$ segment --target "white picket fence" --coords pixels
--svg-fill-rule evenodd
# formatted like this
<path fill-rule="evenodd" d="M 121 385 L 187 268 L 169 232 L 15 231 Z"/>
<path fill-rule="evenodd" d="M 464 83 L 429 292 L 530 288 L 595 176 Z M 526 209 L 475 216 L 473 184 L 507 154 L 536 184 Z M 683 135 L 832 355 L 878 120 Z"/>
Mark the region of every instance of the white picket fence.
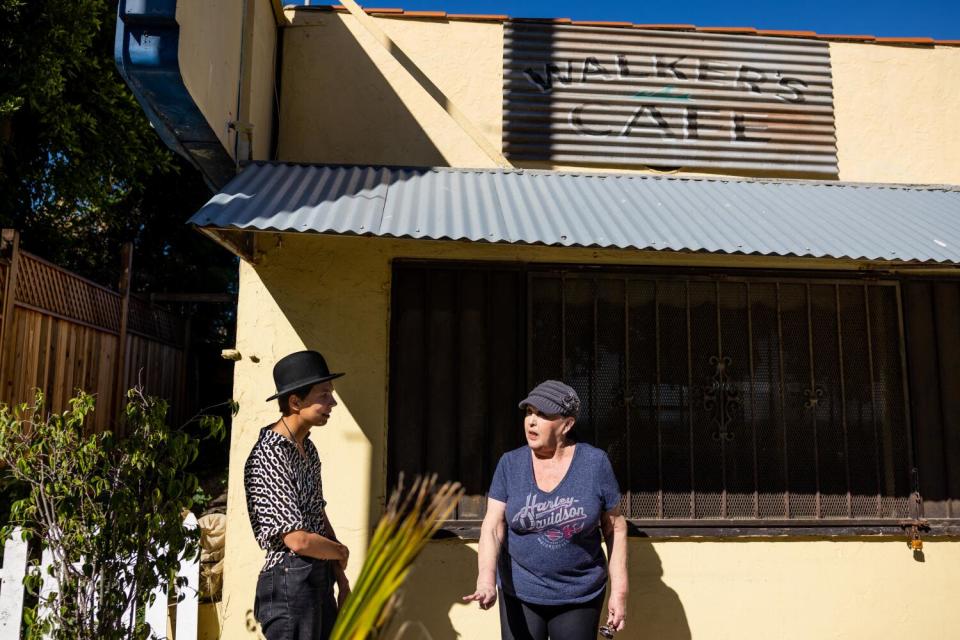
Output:
<path fill-rule="evenodd" d="M 23 580 L 28 569 L 28 547 L 19 530 L 14 530 L 14 535 L 4 543 L 3 565 L 0 569 L 0 640 L 19 640 L 22 620 L 24 596 Z M 192 560 L 181 559 L 178 577 L 186 578 L 186 584 L 182 591 L 183 597 L 177 604 L 174 640 L 196 640 L 198 625 L 198 607 L 200 560 L 198 555 Z M 145 620 L 156 639 L 167 639 L 168 598 L 166 589 L 159 587 L 154 591 L 154 602 L 147 608 Z M 46 571 L 52 562 L 52 556 L 48 550 L 44 550 L 41 557 L 40 571 L 43 579 L 40 592 L 41 598 L 53 592 L 56 588 L 55 579 Z M 190 513 L 182 523 L 186 529 L 196 529 L 197 517 Z"/>

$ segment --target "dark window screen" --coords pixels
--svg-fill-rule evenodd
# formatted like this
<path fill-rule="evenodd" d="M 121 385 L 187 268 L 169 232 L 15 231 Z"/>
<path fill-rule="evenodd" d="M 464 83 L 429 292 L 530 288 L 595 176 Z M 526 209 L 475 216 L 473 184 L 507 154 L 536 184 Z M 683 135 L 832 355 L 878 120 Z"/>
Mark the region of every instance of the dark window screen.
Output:
<path fill-rule="evenodd" d="M 908 281 L 903 284 L 904 315 L 908 362 L 908 380 L 914 441 L 924 516 L 928 518 L 960 519 L 960 399 L 960 282 L 947 280 L 934 281 Z"/>
<path fill-rule="evenodd" d="M 607 451 L 624 492 L 622 507 L 626 516 L 641 521 L 760 520 L 883 520 L 912 518 L 913 479 L 904 377 L 899 295 L 896 283 L 784 278 L 662 276 L 646 273 L 441 264 L 397 263 L 393 275 L 388 472 L 392 483 L 399 473 L 437 472 L 442 479 L 460 479 L 468 491 L 456 517 L 467 520 L 480 518 L 493 469 L 500 454 L 523 443 L 521 415 L 515 404 L 530 386 L 548 378 L 563 379 L 577 389 L 583 403 L 577 436 Z"/>
<path fill-rule="evenodd" d="M 391 320 L 390 412 L 388 438 L 388 472 L 391 485 L 402 471 L 410 479 L 413 474 L 437 473 L 441 481 L 457 480 L 463 483 L 467 495 L 458 507 L 457 519 L 481 519 L 485 509 L 485 494 L 500 454 L 523 443 L 521 415 L 516 405 L 525 390 L 526 334 L 526 276 L 520 269 L 470 268 L 442 265 L 397 264 L 393 270 Z"/>
<path fill-rule="evenodd" d="M 896 285 L 810 280 L 675 278 L 575 272 L 531 273 L 530 278 L 530 379 L 563 378 L 577 390 L 584 404 L 577 428 L 582 439 L 607 450 L 624 492 L 622 507 L 628 517 L 645 520 L 758 519 L 770 520 L 897 519 L 910 517 L 911 463 L 902 364 L 898 293 Z"/>

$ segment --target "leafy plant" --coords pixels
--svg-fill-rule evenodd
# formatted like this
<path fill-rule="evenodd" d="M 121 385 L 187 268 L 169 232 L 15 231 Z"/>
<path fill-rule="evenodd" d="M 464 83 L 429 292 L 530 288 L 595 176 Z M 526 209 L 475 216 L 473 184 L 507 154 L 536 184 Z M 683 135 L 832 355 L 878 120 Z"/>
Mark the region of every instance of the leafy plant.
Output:
<path fill-rule="evenodd" d="M 39 539 L 52 556 L 50 572 L 57 586 L 55 593 L 39 598 L 36 607 L 25 607 L 24 620 L 30 635 L 83 640 L 106 640 L 149 637 L 149 630 L 135 618 L 153 589 L 175 574 L 181 558 L 197 554 L 198 532 L 182 527 L 183 514 L 192 507 L 198 487 L 197 478 L 185 469 L 197 456 L 199 439 L 184 428 L 173 429 L 166 424 L 167 402 L 144 395 L 140 388 L 129 390 L 119 439 L 110 431 L 88 434 L 84 424 L 96 405 L 93 396 L 80 391 L 63 413 L 47 413 L 43 395 L 38 392 L 32 405 L 0 406 L 0 474 L 26 487 L 27 496 L 11 504 L 10 523 L 1 533 L 7 535 L 12 526 L 23 527 L 29 538 Z M 222 434 L 222 419 L 198 416 L 194 419 L 207 434 Z M 29 590 L 36 594 L 44 577 L 34 573 L 25 580 Z"/>

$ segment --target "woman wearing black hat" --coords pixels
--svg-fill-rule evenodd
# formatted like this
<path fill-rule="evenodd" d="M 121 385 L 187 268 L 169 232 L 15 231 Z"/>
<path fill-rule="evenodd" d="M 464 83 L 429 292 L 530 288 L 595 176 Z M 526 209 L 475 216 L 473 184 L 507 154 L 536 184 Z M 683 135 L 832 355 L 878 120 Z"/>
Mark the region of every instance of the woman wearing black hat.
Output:
<path fill-rule="evenodd" d="M 349 593 L 349 584 L 344 573 L 349 555 L 347 547 L 339 542 L 326 514 L 321 481 L 321 465 L 317 451 L 308 436 L 311 428 L 325 425 L 337 403 L 334 398 L 332 381 L 344 374 L 330 372 L 322 355 L 314 351 L 302 351 L 287 356 L 277 362 L 273 372 L 277 392 L 267 400 L 278 399 L 281 416 L 277 421 L 262 428 L 258 440 L 245 463 L 244 480 L 249 517 L 256 539 L 267 555 L 257 583 L 254 614 L 267 640 L 327 640 L 339 607 L 332 587 L 337 583 L 340 603 Z"/>
<path fill-rule="evenodd" d="M 560 381 L 547 381 L 537 386 L 519 405 L 527 411 L 524 423 L 527 446 L 505 453 L 500 459 L 489 491 L 486 515 L 482 525 L 478 556 L 479 573 L 475 592 L 463 600 L 477 602 L 482 609 L 489 609 L 497 601 L 499 588 L 501 633 L 503 640 L 585 640 L 596 637 L 608 578 L 611 585 L 606 623 L 599 631 L 607 638 L 624 628 L 628 586 L 627 581 L 626 522 L 619 512 L 620 491 L 605 451 L 573 440 L 571 432 L 581 404 L 575 390 Z M 601 532 L 607 544 L 609 563 L 601 551 Z"/>

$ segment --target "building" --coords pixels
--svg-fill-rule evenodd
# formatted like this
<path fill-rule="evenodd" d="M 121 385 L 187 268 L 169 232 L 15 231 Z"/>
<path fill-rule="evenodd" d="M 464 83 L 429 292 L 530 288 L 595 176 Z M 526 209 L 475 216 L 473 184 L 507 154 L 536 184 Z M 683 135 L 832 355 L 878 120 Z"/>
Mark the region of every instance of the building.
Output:
<path fill-rule="evenodd" d="M 960 324 L 960 41 L 609 23 L 574 23 L 383 9 L 355 15 L 339 7 L 286 7 L 267 0 L 139 3 L 123 0 L 118 28 L 118 65 L 165 140 L 195 163 L 218 193 L 190 222 L 241 257 L 235 395 L 241 406 L 232 434 L 223 637 L 241 637 L 262 557 L 248 527 L 241 477 L 243 460 L 276 407 L 266 402 L 275 359 L 303 347 L 320 349 L 347 376 L 336 383 L 341 405 L 317 438 L 332 522 L 358 558 L 398 471 L 435 471 L 464 483 L 469 494 L 446 529 L 451 537 L 429 544 L 410 580 L 401 618 L 421 621 L 434 637 L 494 638 L 498 615 L 458 604 L 475 582 L 475 539 L 487 484 L 499 453 L 522 442 L 516 401 L 535 381 L 562 376 L 584 397 L 583 437 L 607 450 L 619 475 L 631 528 L 629 637 L 688 638 L 951 637 L 960 626 L 954 595 L 960 588 Z"/>

